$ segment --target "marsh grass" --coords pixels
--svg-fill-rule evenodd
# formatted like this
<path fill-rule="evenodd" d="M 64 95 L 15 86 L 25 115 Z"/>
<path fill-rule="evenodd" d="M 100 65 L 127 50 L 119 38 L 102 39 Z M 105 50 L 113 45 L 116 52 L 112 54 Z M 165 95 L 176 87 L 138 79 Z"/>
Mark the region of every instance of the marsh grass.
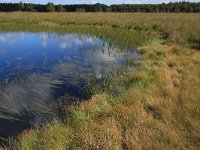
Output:
<path fill-rule="evenodd" d="M 140 53 L 142 58 L 136 71 L 123 71 L 120 73 L 113 72 L 109 79 L 101 84 L 97 84 L 91 85 L 93 95 L 89 101 L 63 108 L 63 122 L 55 121 L 41 128 L 26 131 L 10 142 L 10 146 L 6 149 L 34 150 L 39 149 L 55 149 L 59 150 L 70 149 L 199 149 L 200 145 L 200 117 L 200 94 L 199 90 L 200 86 L 200 82 L 199 78 L 200 74 L 200 52 L 191 48 L 191 44 L 189 39 L 192 35 L 197 34 L 192 43 L 199 38 L 200 28 L 199 29 L 200 14 L 153 14 L 101 13 L 66 13 L 39 14 L 35 13 L 0 13 L 0 20 L 5 22 L 1 24 L 2 30 L 39 30 L 35 28 L 39 26 L 41 30 L 52 30 L 63 32 L 83 32 L 106 37 L 113 41 L 117 42 L 120 46 L 134 47 L 135 39 L 141 39 L 141 44 L 137 44 L 137 49 Z"/>

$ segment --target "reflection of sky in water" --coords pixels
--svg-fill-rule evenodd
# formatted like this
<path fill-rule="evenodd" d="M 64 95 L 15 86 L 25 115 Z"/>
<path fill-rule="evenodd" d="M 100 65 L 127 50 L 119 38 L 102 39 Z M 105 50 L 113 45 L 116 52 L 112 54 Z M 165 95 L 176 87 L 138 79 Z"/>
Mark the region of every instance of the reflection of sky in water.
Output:
<path fill-rule="evenodd" d="M 137 53 L 132 52 L 125 50 L 120 50 L 117 46 L 109 44 L 104 40 L 91 36 L 84 35 L 70 34 L 42 33 L 0 33 L 0 111 L 1 109 L 0 118 L 5 114 L 19 114 L 27 110 L 39 109 L 38 104 L 45 105 L 50 103 L 65 93 L 67 93 L 72 96 L 79 97 L 83 97 L 80 92 L 79 92 L 91 74 L 95 73 L 97 78 L 105 77 L 109 71 L 120 67 L 128 58 L 135 60 L 139 59 Z M 0 134 L 2 127 L 0 124 Z"/>

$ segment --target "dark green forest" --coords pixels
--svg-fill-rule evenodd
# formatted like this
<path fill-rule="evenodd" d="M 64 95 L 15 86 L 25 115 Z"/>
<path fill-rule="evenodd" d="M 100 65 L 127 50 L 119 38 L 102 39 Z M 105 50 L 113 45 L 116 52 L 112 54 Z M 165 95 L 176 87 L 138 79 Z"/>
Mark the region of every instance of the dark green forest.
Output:
<path fill-rule="evenodd" d="M 158 4 L 130 4 L 110 5 L 110 6 L 103 4 L 97 3 L 92 5 L 90 4 L 84 4 L 64 5 L 55 5 L 52 3 L 42 4 L 22 3 L 23 2 L 17 3 L 0 3 L 0 11 L 3 12 L 23 11 L 34 12 L 170 12 L 177 12 L 175 13 L 182 12 L 200 12 L 200 2 L 197 3 L 193 2 L 186 2 L 182 1 L 184 2 L 177 2 L 165 4 L 166 3 Z"/>

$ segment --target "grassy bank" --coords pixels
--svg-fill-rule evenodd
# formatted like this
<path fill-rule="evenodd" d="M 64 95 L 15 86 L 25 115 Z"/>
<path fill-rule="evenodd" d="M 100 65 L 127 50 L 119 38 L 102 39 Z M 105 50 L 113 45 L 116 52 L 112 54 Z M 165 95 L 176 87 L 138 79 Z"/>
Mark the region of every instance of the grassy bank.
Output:
<path fill-rule="evenodd" d="M 88 149 L 198 149 L 200 146 L 200 91 L 199 93 L 200 85 L 200 45 L 200 29 L 199 25 L 200 19 L 200 14 L 155 14 L 101 13 L 51 13 L 53 14 L 45 13 L 41 14 L 35 13 L 0 13 L 0 31 L 49 31 L 81 33 L 87 33 L 106 38 L 124 47 L 137 48 L 141 55 L 142 59 L 136 71 L 128 71 L 117 74 L 113 74 L 105 84 L 104 89 L 94 90 L 95 95 L 88 101 L 76 106 L 71 106 L 63 109 L 63 115 L 64 121 L 55 121 L 38 129 L 32 129 L 24 132 L 16 139 L 11 141 L 10 146 L 6 149 L 31 150 L 40 150 Z"/>

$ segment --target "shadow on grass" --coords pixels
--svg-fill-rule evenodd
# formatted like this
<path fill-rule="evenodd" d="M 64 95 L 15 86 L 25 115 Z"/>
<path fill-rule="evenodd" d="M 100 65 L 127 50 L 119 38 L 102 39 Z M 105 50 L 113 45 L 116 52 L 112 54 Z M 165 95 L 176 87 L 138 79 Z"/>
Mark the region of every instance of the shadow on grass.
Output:
<path fill-rule="evenodd" d="M 198 35 L 191 35 L 188 39 L 189 45 L 190 43 L 191 48 L 195 49 L 200 50 L 200 36 Z"/>

